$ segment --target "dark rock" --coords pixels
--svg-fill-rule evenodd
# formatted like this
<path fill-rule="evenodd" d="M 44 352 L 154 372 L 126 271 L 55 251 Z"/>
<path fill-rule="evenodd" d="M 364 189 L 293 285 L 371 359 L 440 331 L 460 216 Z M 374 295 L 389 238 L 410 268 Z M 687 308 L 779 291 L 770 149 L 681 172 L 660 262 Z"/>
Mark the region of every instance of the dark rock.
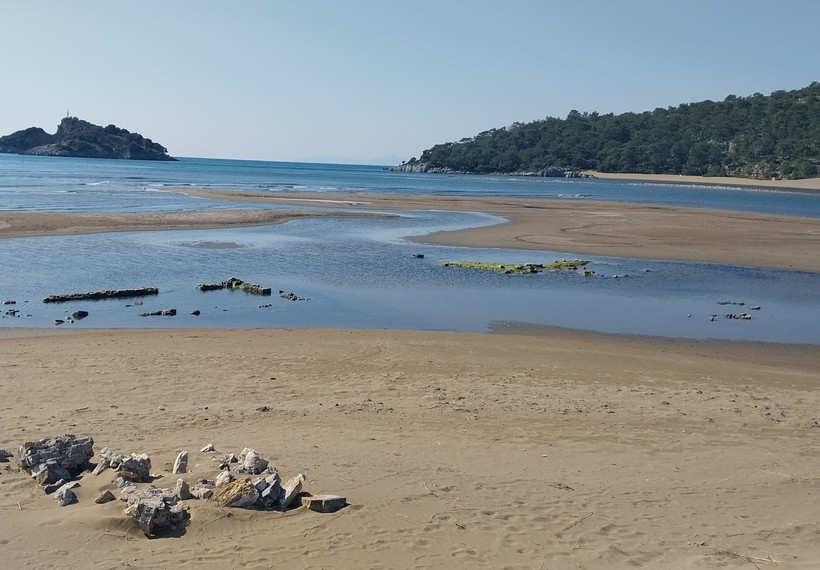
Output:
<path fill-rule="evenodd" d="M 184 523 L 184 512 L 173 490 L 150 487 L 144 491 L 134 491 L 128 495 L 126 513 L 134 518 L 142 531 L 147 536 L 153 536 L 159 532 L 170 530 Z"/>
<path fill-rule="evenodd" d="M 168 308 L 166 309 L 158 310 L 156 311 L 139 313 L 139 317 L 163 316 L 176 316 L 177 312 L 176 308 Z"/>
<path fill-rule="evenodd" d="M 126 459 L 118 466 L 118 471 L 123 480 L 137 483 L 142 482 L 151 482 L 150 474 L 151 464 L 150 458 L 145 454 L 136 455 L 132 453 L 130 457 Z"/>
<path fill-rule="evenodd" d="M 200 316 L 201 313 L 199 309 L 192 311 L 190 314 L 194 316 Z"/>
<path fill-rule="evenodd" d="M 79 320 L 83 319 L 89 315 L 90 314 L 86 311 L 82 310 L 79 310 L 72 313 L 72 318 Z"/>
<path fill-rule="evenodd" d="M 291 292 L 286 292 L 280 289 L 279 296 L 284 299 L 292 301 L 308 301 L 309 299 L 302 297 L 298 296 Z"/>
<path fill-rule="evenodd" d="M 62 507 L 77 502 L 76 494 L 71 489 L 79 484 L 75 482 L 71 482 L 63 485 L 54 493 L 54 498 L 58 505 Z"/>
<path fill-rule="evenodd" d="M 61 477 L 70 479 L 89 467 L 89 461 L 94 454 L 93 449 L 93 439 L 89 437 L 79 438 L 71 434 L 66 434 L 58 437 L 42 439 L 35 442 L 25 442 L 18 450 L 15 456 L 15 460 L 21 469 L 34 476 L 46 469 L 52 469 L 61 468 L 68 472 L 68 477 Z M 58 478 L 48 482 L 55 482 Z"/>
<path fill-rule="evenodd" d="M 311 496 L 301 497 L 302 505 L 311 510 L 322 513 L 332 513 L 337 511 L 346 506 L 347 502 L 345 497 L 334 495 L 313 495 Z"/>
<path fill-rule="evenodd" d="M 43 299 L 43 303 L 56 303 L 80 300 L 96 300 L 114 298 L 125 298 L 158 295 L 159 292 L 157 288 L 149 287 L 144 288 L 130 289 L 104 290 L 93 292 L 66 294 L 49 296 Z"/>
<path fill-rule="evenodd" d="M 261 286 L 257 284 L 247 283 L 240 279 L 233 277 L 216 284 L 199 284 L 195 287 L 201 291 L 211 291 L 225 289 L 240 290 L 250 294 L 254 294 L 263 296 L 267 296 L 271 295 L 271 288 Z"/>

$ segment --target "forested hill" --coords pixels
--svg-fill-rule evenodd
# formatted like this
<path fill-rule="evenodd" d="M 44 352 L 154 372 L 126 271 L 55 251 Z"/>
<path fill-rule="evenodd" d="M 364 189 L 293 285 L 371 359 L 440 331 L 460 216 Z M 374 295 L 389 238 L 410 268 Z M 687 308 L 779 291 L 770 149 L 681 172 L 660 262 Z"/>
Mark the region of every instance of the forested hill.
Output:
<path fill-rule="evenodd" d="M 507 173 L 553 175 L 583 170 L 626 173 L 697 175 L 795 179 L 820 176 L 820 83 L 814 82 L 807 87 L 792 91 L 777 91 L 768 96 L 757 93 L 749 97 L 728 96 L 721 102 L 706 101 L 640 113 L 608 114 L 570 112 L 566 119 L 552 118 L 490 130 L 457 142 L 436 145 L 395 169 L 407 171 L 451 171 L 477 173 Z"/>
<path fill-rule="evenodd" d="M 58 156 L 92 158 L 107 158 L 141 160 L 159 160 L 170 161 L 177 160 L 168 155 L 165 147 L 136 133 L 110 125 L 102 127 L 74 117 L 65 117 L 60 123 L 55 134 L 51 135 L 41 128 L 33 127 L 0 137 L 0 153 L 10 153 L 47 156 Z"/>

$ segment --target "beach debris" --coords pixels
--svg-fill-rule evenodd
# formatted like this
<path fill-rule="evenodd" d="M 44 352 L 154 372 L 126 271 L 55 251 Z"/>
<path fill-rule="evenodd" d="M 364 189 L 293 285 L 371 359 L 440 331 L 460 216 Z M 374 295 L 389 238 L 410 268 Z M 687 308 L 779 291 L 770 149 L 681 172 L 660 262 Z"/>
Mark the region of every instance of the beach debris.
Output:
<path fill-rule="evenodd" d="M 8 462 L 12 455 L 8 450 L 4 449 L 0 449 L 0 463 L 3 463 Z"/>
<path fill-rule="evenodd" d="M 188 451 L 181 451 L 178 455 L 174 463 L 172 471 L 173 474 L 181 474 L 187 472 L 188 458 Z"/>
<path fill-rule="evenodd" d="M 347 505 L 346 498 L 341 496 L 328 494 L 321 494 L 319 495 L 311 495 L 302 497 L 301 502 L 307 509 L 317 512 L 324 513 L 334 513 Z"/>
<path fill-rule="evenodd" d="M 284 299 L 292 301 L 308 301 L 310 299 L 298 296 L 291 292 L 286 292 L 283 290 L 279 290 L 279 296 Z"/>
<path fill-rule="evenodd" d="M 123 289 L 105 290 L 92 292 L 54 295 L 49 296 L 43 299 L 43 303 L 57 303 L 80 300 L 95 300 L 115 298 L 123 298 L 158 295 L 158 289 L 153 287 L 145 287 L 133 289 Z"/>
<path fill-rule="evenodd" d="M 577 271 L 579 268 L 588 264 L 588 260 L 575 259 L 571 260 L 563 259 L 559 259 L 546 264 L 527 263 L 519 264 L 512 264 L 496 263 L 476 261 L 444 261 L 439 264 L 445 267 L 457 267 L 500 272 L 506 274 L 533 274 L 540 273 L 546 270 L 555 271 Z"/>
<path fill-rule="evenodd" d="M 240 279 L 233 277 L 216 284 L 200 284 L 196 285 L 196 288 L 201 291 L 211 291 L 225 289 L 237 289 L 250 294 L 254 294 L 263 296 L 267 296 L 271 295 L 271 288 L 257 284 L 247 283 Z"/>
<path fill-rule="evenodd" d="M 135 488 L 129 489 L 126 495 L 126 514 L 133 517 L 144 534 L 149 537 L 166 530 L 171 530 L 183 524 L 185 519 L 185 512 L 175 493 L 175 490 L 158 488 L 151 486 L 141 492 Z"/>
<path fill-rule="evenodd" d="M 70 480 L 78 475 L 89 466 L 89 461 L 94 454 L 93 449 L 93 441 L 91 437 L 78 438 L 72 434 L 65 434 L 51 438 L 46 438 L 33 442 L 27 442 L 20 446 L 15 456 L 15 461 L 22 470 L 34 477 L 41 486 L 63 479 Z"/>
<path fill-rule="evenodd" d="M 155 311 L 139 313 L 139 317 L 163 316 L 176 316 L 177 312 L 176 308 L 169 308 Z"/>
<path fill-rule="evenodd" d="M 106 489 L 100 493 L 100 495 L 93 501 L 97 504 L 104 504 L 116 500 L 115 496 L 111 490 Z"/>
<path fill-rule="evenodd" d="M 235 470 L 239 473 L 248 473 L 254 475 L 261 474 L 268 466 L 268 461 L 261 456 L 255 449 L 249 448 L 244 448 L 240 454 L 238 460 L 241 465 Z"/>
<path fill-rule="evenodd" d="M 215 451 L 215 446 L 211 443 L 209 443 L 199 450 L 203 453 L 210 453 Z"/>

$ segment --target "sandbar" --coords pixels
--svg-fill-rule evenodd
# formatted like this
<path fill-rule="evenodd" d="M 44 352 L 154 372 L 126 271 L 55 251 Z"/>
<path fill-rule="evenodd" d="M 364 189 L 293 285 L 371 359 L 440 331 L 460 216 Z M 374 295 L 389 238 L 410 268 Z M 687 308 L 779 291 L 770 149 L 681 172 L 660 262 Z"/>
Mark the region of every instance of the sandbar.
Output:
<path fill-rule="evenodd" d="M 656 205 L 575 200 L 418 196 L 322 194 L 326 207 L 368 211 L 430 210 L 469 211 L 496 214 L 509 222 L 465 230 L 439 232 L 413 239 L 417 241 L 475 248 L 490 247 L 548 251 L 633 258 L 693 261 L 813 271 L 820 271 L 820 218 L 772 215 Z M 184 189 L 179 191 L 203 198 L 252 202 L 312 205 L 316 195 L 307 193 L 282 195 L 260 192 L 240 192 Z"/>
<path fill-rule="evenodd" d="M 0 237 L 20 237 L 101 233 L 109 232 L 190 229 L 208 229 L 241 226 L 276 224 L 300 218 L 329 216 L 372 215 L 340 212 L 315 212 L 254 209 L 255 210 L 216 210 L 147 214 L 124 213 L 110 214 L 63 212 L 34 212 L 0 211 Z"/>

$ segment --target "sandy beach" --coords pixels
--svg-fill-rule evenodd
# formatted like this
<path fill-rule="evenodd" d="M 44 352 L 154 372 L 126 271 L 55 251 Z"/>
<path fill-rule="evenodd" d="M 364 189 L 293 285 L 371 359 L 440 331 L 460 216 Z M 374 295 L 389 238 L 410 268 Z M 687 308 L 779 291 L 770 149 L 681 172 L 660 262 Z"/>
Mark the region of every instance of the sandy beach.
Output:
<path fill-rule="evenodd" d="M 306 491 L 342 494 L 350 504 L 338 513 L 322 515 L 302 509 L 281 513 L 221 508 L 209 501 L 185 501 L 191 518 L 181 537 L 148 539 L 124 517 L 122 501 L 97 506 L 93 501 L 102 489 L 114 489 L 112 471 L 82 477 L 77 504 L 61 508 L 11 463 L 0 466 L 0 557 L 9 568 L 604 568 L 815 568 L 820 559 L 817 449 L 820 361 L 816 347 L 706 343 L 612 337 L 544 330 L 535 335 L 323 330 L 281 330 L 34 332 L 6 330 L 0 339 L 3 403 L 0 407 L 0 447 L 13 448 L 24 441 L 66 432 L 95 437 L 95 448 L 150 454 L 157 487 L 174 486 L 171 464 L 179 450 L 192 452 L 187 480 L 213 477 L 219 472 L 212 455 L 198 452 L 208 442 L 224 453 L 237 453 L 247 445 L 259 450 L 286 477 L 306 472 Z"/>
<path fill-rule="evenodd" d="M 185 480 L 215 479 L 221 455 L 255 447 L 286 479 L 304 471 L 306 492 L 343 494 L 349 505 L 335 514 L 319 514 L 300 508 L 284 513 L 225 508 L 211 501 L 185 500 L 189 521 L 182 531 L 171 537 L 147 539 L 125 515 L 123 501 L 97 505 L 93 499 L 104 489 L 116 490 L 112 471 L 81 477 L 77 503 L 61 508 L 12 462 L 0 464 L 0 560 L 9 568 L 762 568 L 816 569 L 820 560 L 819 519 L 820 352 L 816 346 L 687 341 L 508 327 L 491 334 L 334 330 L 46 330 L 0 329 L 0 446 L 13 452 L 21 443 L 67 432 L 95 438 L 95 452 L 109 446 L 121 453 L 148 453 L 156 487 L 174 487 L 172 464 L 179 450 L 192 453 Z M 444 244 L 566 250 L 579 253 L 704 260 L 820 270 L 818 220 L 619 204 L 520 200 L 324 196 L 327 205 L 352 210 L 458 209 L 493 213 L 511 220 L 503 225 L 425 237 Z M 0 236 L 273 223 L 302 214 L 248 211 L 181 216 L 0 214 Z M 317 205 L 311 196 L 287 195 L 289 203 Z M 226 192 L 185 190 L 225 200 Z M 252 202 L 271 198 L 245 193 L 235 198 Z M 213 442 L 216 454 L 198 451 Z"/>

